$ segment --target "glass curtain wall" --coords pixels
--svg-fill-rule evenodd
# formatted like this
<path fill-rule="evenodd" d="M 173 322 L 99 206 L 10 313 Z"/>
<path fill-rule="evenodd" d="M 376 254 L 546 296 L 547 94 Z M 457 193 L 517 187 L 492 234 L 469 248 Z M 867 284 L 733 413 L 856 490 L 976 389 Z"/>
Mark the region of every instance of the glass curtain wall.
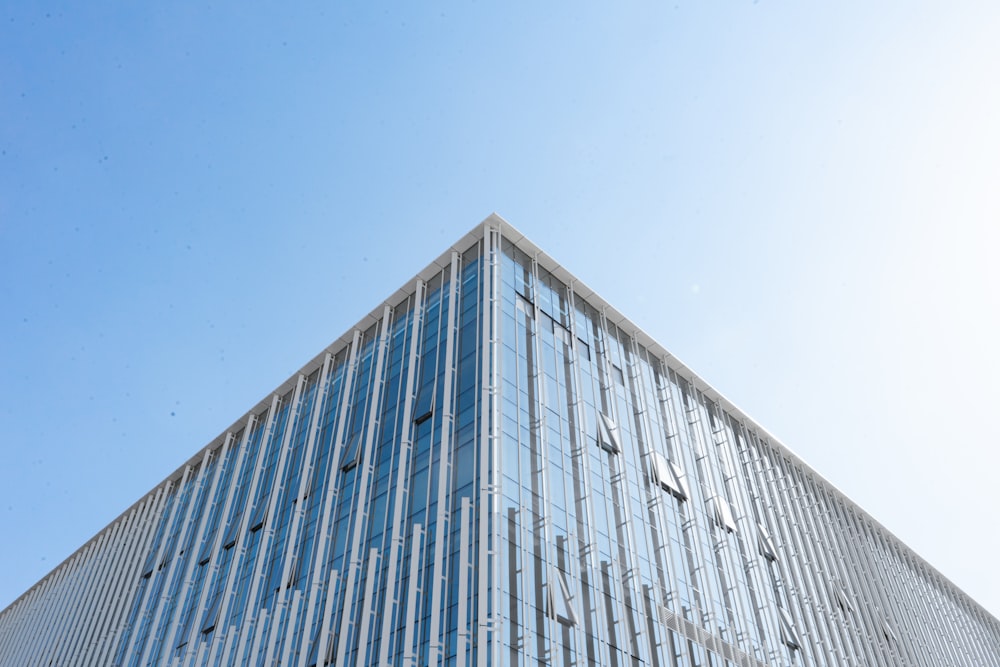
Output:
<path fill-rule="evenodd" d="M 580 665 L 702 667 L 785 665 L 992 665 L 998 650 L 995 634 L 982 623 L 989 616 L 967 604 L 959 615 L 957 597 L 943 594 L 936 577 L 813 476 L 812 472 L 759 432 L 753 423 L 707 394 L 705 383 L 639 342 L 646 338 L 597 298 L 592 304 L 547 270 L 555 264 L 504 239 L 499 258 L 499 460 L 501 497 L 498 520 L 501 634 L 496 656 L 502 665 Z"/>
<path fill-rule="evenodd" d="M 500 219 L 491 217 L 378 310 L 309 364 L 0 614 L 0 666 L 47 665 L 226 667 L 357 665 L 492 667 L 542 665 L 634 667 L 993 665 L 1000 650 L 997 622 L 704 383 Z"/>
<path fill-rule="evenodd" d="M 408 295 L 350 336 L 347 343 L 311 364 L 203 452 L 202 458 L 154 491 L 101 537 L 0 616 L 0 664 L 161 665 L 472 665 L 490 653 L 478 638 L 487 601 L 479 599 L 487 549 L 480 549 L 481 524 L 491 505 L 483 497 L 490 448 L 480 446 L 490 412 L 481 407 L 490 368 L 484 276 L 491 265 L 480 241 L 416 284 Z M 117 598 L 93 594 L 100 586 L 117 585 Z M 55 597 L 60 623 L 41 622 L 51 615 Z M 33 637 L 22 631 L 34 622 L 44 629 Z M 117 571 L 112 577 L 103 565 L 108 561 Z"/>

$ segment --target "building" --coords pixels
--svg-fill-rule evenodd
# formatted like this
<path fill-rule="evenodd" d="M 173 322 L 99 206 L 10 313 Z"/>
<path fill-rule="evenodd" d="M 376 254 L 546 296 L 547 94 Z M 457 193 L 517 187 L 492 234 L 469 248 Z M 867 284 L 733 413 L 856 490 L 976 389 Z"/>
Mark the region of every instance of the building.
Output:
<path fill-rule="evenodd" d="M 0 665 L 475 665 L 577 665 L 714 667 L 780 665 L 995 665 L 1000 663 L 1000 623 L 609 305 L 498 217 L 492 215 L 2 612 L 0 616 Z"/>

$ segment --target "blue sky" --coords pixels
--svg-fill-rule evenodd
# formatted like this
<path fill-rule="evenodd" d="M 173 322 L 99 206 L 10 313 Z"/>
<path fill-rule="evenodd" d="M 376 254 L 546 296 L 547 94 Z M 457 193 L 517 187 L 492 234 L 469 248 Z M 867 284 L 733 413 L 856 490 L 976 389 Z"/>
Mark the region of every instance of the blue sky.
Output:
<path fill-rule="evenodd" d="M 1000 4 L 983 3 L 785 3 L 764 1 L 718 3 L 551 3 L 247 4 L 8 3 L 0 12 L 0 530 L 0 608 L 12 601 L 489 213 L 497 211 L 705 378 L 994 614 L 1000 614 L 1000 582 L 995 575 L 999 403 L 1000 251 Z"/>

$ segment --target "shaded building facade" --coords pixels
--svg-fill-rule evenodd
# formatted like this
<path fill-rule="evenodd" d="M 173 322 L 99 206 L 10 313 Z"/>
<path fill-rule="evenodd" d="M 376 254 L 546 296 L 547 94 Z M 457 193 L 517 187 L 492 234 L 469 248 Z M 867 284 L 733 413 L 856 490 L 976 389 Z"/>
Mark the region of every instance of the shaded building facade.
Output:
<path fill-rule="evenodd" d="M 492 215 L 237 421 L 0 614 L 0 665 L 579 665 L 712 667 L 779 665 L 994 665 L 1000 662 L 1000 623 L 638 328 L 499 217 Z"/>

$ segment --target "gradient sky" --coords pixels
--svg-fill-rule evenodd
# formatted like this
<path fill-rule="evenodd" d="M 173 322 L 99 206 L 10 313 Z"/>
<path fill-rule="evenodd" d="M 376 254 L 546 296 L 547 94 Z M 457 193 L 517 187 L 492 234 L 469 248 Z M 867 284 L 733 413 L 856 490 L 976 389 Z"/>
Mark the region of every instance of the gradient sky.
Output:
<path fill-rule="evenodd" d="M 1000 403 L 1000 2 L 785 3 L 762 0 L 718 3 L 350 3 L 65 3 L 5 3 L 0 12 L 0 361 L 0 608 L 21 594 L 492 211 L 499 213 L 712 384 L 992 613 L 1000 616 L 997 407 Z"/>

